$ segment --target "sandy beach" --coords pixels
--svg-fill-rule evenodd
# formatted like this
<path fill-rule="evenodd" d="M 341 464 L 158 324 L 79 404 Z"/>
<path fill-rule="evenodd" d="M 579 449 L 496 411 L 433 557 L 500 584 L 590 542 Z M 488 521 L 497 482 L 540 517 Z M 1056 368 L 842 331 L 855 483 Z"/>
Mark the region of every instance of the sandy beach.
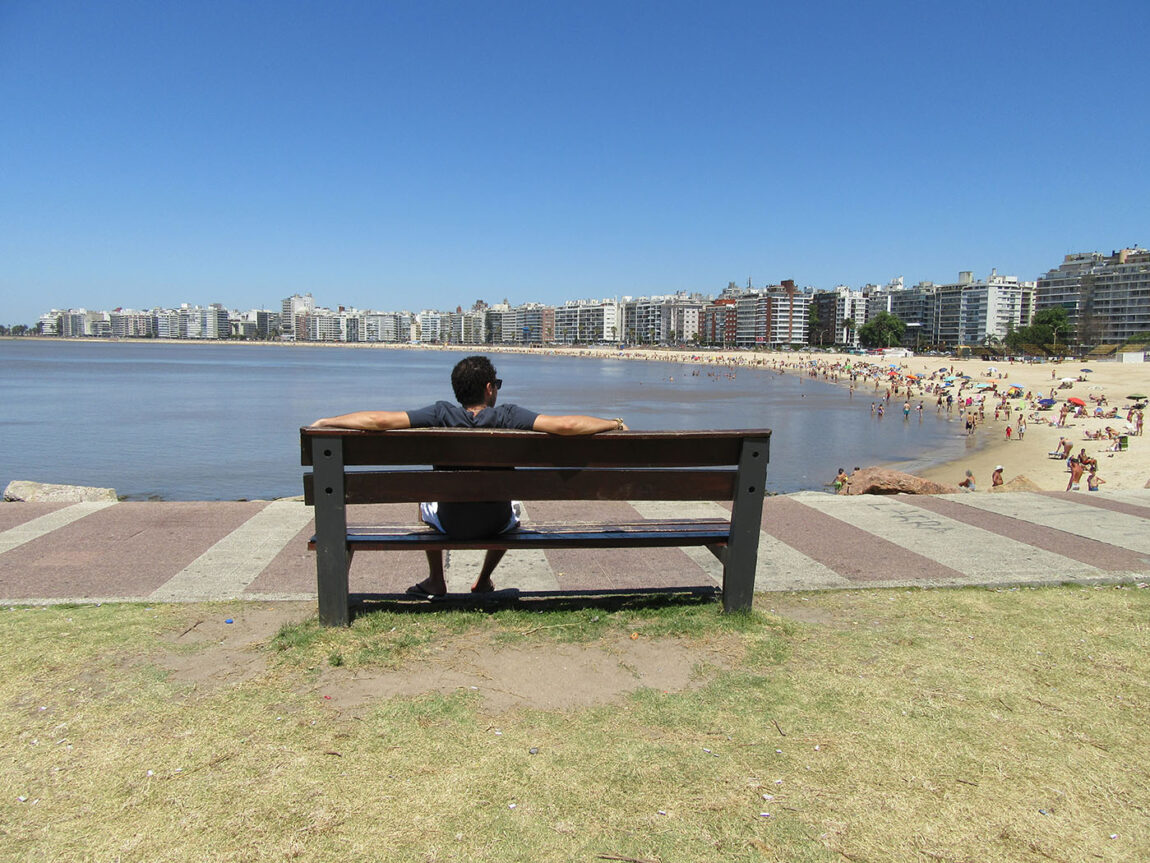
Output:
<path fill-rule="evenodd" d="M 1016 362 L 919 356 L 900 358 L 800 352 L 768 352 L 574 348 L 496 349 L 490 352 L 546 352 L 577 356 L 610 356 L 640 360 L 777 368 L 798 374 L 815 374 L 846 389 L 852 384 L 851 370 L 865 371 L 867 377 L 855 376 L 856 394 L 884 393 L 892 371 L 898 372 L 899 394 L 892 394 L 889 409 L 898 412 L 908 396 L 906 376 L 911 375 L 909 400 L 914 408 L 922 401 L 924 411 L 936 411 L 938 393 L 955 392 L 957 417 L 957 398 L 984 398 L 983 419 L 976 426 L 970 450 L 962 458 L 919 472 L 921 477 L 954 486 L 971 470 L 979 493 L 989 490 L 994 467 L 1002 464 L 1005 483 L 1022 476 L 1041 491 L 1065 491 L 1070 477 L 1065 461 L 1048 456 L 1062 437 L 1072 442 L 1074 455 L 1083 450 L 1097 461 L 1103 490 L 1123 490 L 1150 487 L 1150 448 L 1146 437 L 1133 434 L 1133 421 L 1127 422 L 1130 394 L 1150 394 L 1150 363 L 1122 363 L 1115 361 Z M 1088 416 L 1069 416 L 1059 428 L 1060 409 L 1069 397 L 1083 401 Z M 1114 440 L 1087 438 L 1109 426 L 1127 438 L 1127 450 L 1111 451 Z M 1009 398 L 1010 416 L 1003 410 L 995 419 L 995 406 L 1012 385 L 1021 388 L 1022 398 Z M 1094 409 L 1104 397 L 1103 412 L 1118 408 L 1117 418 L 1094 417 Z M 1022 440 L 1016 435 L 1019 409 L 1028 419 Z M 1049 410 L 1039 410 L 1038 400 L 1053 395 L 1055 403 Z M 870 373 L 877 373 L 882 382 L 876 391 Z M 956 423 L 956 435 L 965 435 L 963 423 Z M 956 378 L 950 387 L 942 388 L 946 377 Z M 1008 424 L 1013 432 L 1008 441 L 1006 434 Z M 1087 494 L 1084 476 L 1080 489 Z M 870 396 L 861 401 L 869 407 Z"/>
<path fill-rule="evenodd" d="M 846 367 L 856 368 L 860 361 L 887 370 L 894 363 L 900 375 L 913 374 L 918 378 L 909 387 L 912 408 L 923 402 L 923 411 L 936 411 L 938 392 L 958 391 L 955 386 L 939 389 L 944 377 L 969 375 L 968 383 L 961 391 L 962 398 L 985 395 L 984 418 L 976 427 L 971 451 L 962 458 L 918 473 L 921 477 L 956 486 L 969 468 L 976 480 L 977 494 L 991 487 L 991 474 L 1001 464 L 1006 483 L 1022 475 L 1042 491 L 1065 491 L 1070 476 L 1065 461 L 1048 456 L 1062 437 L 1072 442 L 1074 455 L 1083 449 L 1098 462 L 1098 474 L 1106 491 L 1150 487 L 1150 447 L 1145 436 L 1134 436 L 1126 419 L 1131 402 L 1126 395 L 1150 393 L 1150 364 L 1109 362 L 1015 363 L 939 357 L 878 358 L 842 354 L 768 353 L 705 354 L 707 361 L 770 366 L 787 363 L 799 373 L 814 368 L 821 377 L 847 387 L 852 383 Z M 1007 399 L 1011 408 L 1009 420 L 1004 410 L 995 420 L 994 385 L 1001 394 L 1013 385 L 1034 396 L 1030 402 L 1022 398 Z M 1068 397 L 1084 401 L 1087 417 L 1068 417 L 1064 427 L 1057 427 L 1062 405 Z M 1128 449 L 1111 452 L 1112 440 L 1086 438 L 1109 427 L 1127 436 Z M 689 361 L 690 353 L 651 351 L 651 359 Z M 899 411 L 908 394 L 905 383 L 889 402 L 890 410 Z M 1104 418 L 1092 416 L 1101 398 L 1105 397 L 1104 413 L 1118 407 L 1118 417 Z M 870 380 L 855 380 L 856 392 L 885 392 L 885 385 L 876 390 Z M 1037 410 L 1037 399 L 1051 396 L 1052 388 L 1056 404 L 1050 410 Z M 1023 439 L 1017 439 L 1017 419 L 1020 408 L 1028 419 Z M 1075 378 L 1068 388 L 1059 388 L 1063 378 Z M 962 425 L 957 423 L 956 434 L 965 434 Z M 1013 432 L 1010 439 L 1005 436 L 1008 424 Z M 995 382 L 979 391 L 977 385 Z M 1080 488 L 1086 493 L 1085 477 Z"/>

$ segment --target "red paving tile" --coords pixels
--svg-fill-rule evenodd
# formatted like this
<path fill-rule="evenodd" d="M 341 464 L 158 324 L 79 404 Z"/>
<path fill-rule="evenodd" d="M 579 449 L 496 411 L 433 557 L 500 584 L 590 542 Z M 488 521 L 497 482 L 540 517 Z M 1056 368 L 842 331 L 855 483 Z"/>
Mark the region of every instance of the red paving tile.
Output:
<path fill-rule="evenodd" d="M 248 502 L 126 502 L 109 507 L 0 555 L 0 598 L 147 596 L 267 504 Z"/>
<path fill-rule="evenodd" d="M 900 501 L 993 533 L 1094 566 L 1105 571 L 1126 572 L 1144 570 L 1150 561 L 1144 556 L 1128 550 L 1049 527 L 1043 526 L 936 497 L 921 495 L 899 495 Z"/>
<path fill-rule="evenodd" d="M 861 582 L 900 579 L 912 581 L 953 580 L 967 578 L 960 572 L 786 497 L 776 496 L 768 499 L 764 506 L 764 525 L 771 535 L 850 580 Z"/>
<path fill-rule="evenodd" d="M 0 531 L 7 530 L 52 512 L 65 508 L 71 504 L 55 503 L 5 502 L 0 505 Z"/>
<path fill-rule="evenodd" d="M 1059 492 L 1045 493 L 1044 496 L 1091 506 L 1144 519 L 1150 518 L 1150 508 L 1116 500 L 1093 493 L 1080 491 L 1078 492 L 1071 491 L 1067 492 Z"/>
<path fill-rule="evenodd" d="M 315 530 L 312 521 L 295 536 L 289 540 L 263 571 L 248 585 L 244 592 L 253 594 L 270 593 L 315 593 L 316 586 L 315 554 L 306 547 Z"/>

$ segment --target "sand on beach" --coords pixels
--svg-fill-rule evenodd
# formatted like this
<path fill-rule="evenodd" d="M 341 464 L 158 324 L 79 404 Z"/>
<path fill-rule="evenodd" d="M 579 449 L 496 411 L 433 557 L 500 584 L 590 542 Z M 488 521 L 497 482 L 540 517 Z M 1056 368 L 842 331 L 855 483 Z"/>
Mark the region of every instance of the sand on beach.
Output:
<path fill-rule="evenodd" d="M 945 366 L 958 375 L 969 375 L 973 383 L 997 380 L 1000 391 L 1014 384 L 1038 397 L 1049 396 L 1053 387 L 1057 404 L 1053 410 L 1037 412 L 1041 420 L 1031 419 L 1032 408 L 1020 399 L 1011 399 L 1012 417 L 994 420 L 994 400 L 988 394 L 984 422 L 977 428 L 971 450 L 962 458 L 917 472 L 924 478 L 956 486 L 968 469 L 973 472 L 979 494 L 990 488 L 992 471 L 1001 463 L 1005 482 L 1023 475 L 1042 491 L 1065 491 L 1070 476 L 1065 461 L 1048 457 L 1063 436 L 1072 442 L 1074 455 L 1083 449 L 1098 462 L 1103 491 L 1150 488 L 1150 437 L 1128 434 L 1128 450 L 1111 452 L 1112 440 L 1087 440 L 1085 432 L 1097 432 L 1109 426 L 1127 435 L 1127 394 L 1150 393 L 1150 363 L 1125 363 L 1114 361 L 1017 362 L 925 356 L 894 358 L 827 353 L 674 350 L 644 349 L 550 348 L 541 350 L 573 355 L 610 355 L 629 359 L 767 367 L 784 367 L 804 374 L 812 362 L 827 369 L 863 362 L 885 366 L 896 363 L 901 371 L 927 376 Z M 1105 410 L 1117 406 L 1118 418 L 1068 418 L 1065 427 L 1056 427 L 1061 404 L 1070 396 L 1082 399 L 1091 413 L 1098 399 L 1106 396 Z M 1007 424 L 1016 429 L 1018 407 L 1026 405 L 1027 426 L 1024 438 L 1005 438 Z M 924 402 L 924 410 L 935 411 L 937 397 L 915 386 L 911 403 Z M 1062 378 L 1075 378 L 1069 389 L 1058 389 Z M 850 377 L 839 374 L 838 384 L 846 388 Z M 1087 493 L 1084 475 L 1080 490 Z"/>

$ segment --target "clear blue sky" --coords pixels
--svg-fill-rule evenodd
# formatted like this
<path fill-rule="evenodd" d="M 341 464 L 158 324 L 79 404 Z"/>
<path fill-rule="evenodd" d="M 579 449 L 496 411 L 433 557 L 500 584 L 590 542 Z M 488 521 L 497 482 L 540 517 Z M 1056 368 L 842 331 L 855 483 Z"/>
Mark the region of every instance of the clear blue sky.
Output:
<path fill-rule="evenodd" d="M 1150 31 L 1145 0 L 1121 2 L 664 2 L 383 2 L 267 0 L 0 0 L 0 323 L 31 323 L 50 307 L 110 308 L 221 302 L 232 308 L 274 307 L 284 295 L 311 291 L 320 305 L 386 309 L 454 308 L 477 299 L 556 302 L 571 298 L 720 290 L 730 281 L 769 284 L 788 278 L 820 288 L 905 279 L 955 281 L 959 269 L 1036 277 L 1068 253 L 1150 244 L 1150 86 Z"/>

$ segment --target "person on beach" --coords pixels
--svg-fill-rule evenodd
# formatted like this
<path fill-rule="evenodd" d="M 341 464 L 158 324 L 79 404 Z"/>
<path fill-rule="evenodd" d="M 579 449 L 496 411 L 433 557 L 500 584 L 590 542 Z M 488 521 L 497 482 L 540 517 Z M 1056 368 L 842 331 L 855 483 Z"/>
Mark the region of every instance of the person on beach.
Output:
<path fill-rule="evenodd" d="M 1097 475 L 1097 466 L 1095 465 L 1090 468 L 1087 478 L 1088 491 L 1095 492 L 1099 490 L 1100 484 L 1104 484 L 1106 481 Z"/>
<path fill-rule="evenodd" d="M 992 474 L 992 487 L 999 487 L 1003 485 L 1003 471 L 1004 469 L 1002 465 L 997 465 Z"/>
<path fill-rule="evenodd" d="M 529 430 L 558 435 L 585 435 L 628 429 L 622 418 L 606 419 L 582 415 L 544 415 L 513 404 L 496 405 L 502 382 L 497 376 L 495 368 L 487 357 L 476 355 L 460 360 L 451 372 L 451 383 L 458 405 L 443 400 L 413 411 L 361 411 L 316 420 L 311 427 L 381 430 L 436 427 L 457 428 L 495 428 Z M 470 503 L 420 503 L 420 518 L 428 525 L 452 538 L 465 540 L 497 535 L 518 527 L 519 519 L 511 501 Z M 447 592 L 441 551 L 427 551 L 429 578 L 408 588 L 409 595 L 427 599 L 444 596 Z M 481 593 L 494 591 L 491 574 L 505 554 L 503 549 L 488 550 L 472 592 Z"/>
<path fill-rule="evenodd" d="M 1066 490 L 1067 491 L 1075 490 L 1076 491 L 1080 489 L 1080 481 L 1085 469 L 1083 464 L 1073 457 L 1070 461 L 1070 465 L 1071 475 Z"/>
<path fill-rule="evenodd" d="M 976 485 L 972 471 L 968 469 L 966 470 L 964 479 L 957 486 L 966 492 L 972 492 L 976 491 Z"/>
<path fill-rule="evenodd" d="M 845 469 L 840 467 L 833 483 L 833 487 L 836 494 L 841 493 L 842 489 L 849 486 L 849 476 L 846 474 Z"/>

